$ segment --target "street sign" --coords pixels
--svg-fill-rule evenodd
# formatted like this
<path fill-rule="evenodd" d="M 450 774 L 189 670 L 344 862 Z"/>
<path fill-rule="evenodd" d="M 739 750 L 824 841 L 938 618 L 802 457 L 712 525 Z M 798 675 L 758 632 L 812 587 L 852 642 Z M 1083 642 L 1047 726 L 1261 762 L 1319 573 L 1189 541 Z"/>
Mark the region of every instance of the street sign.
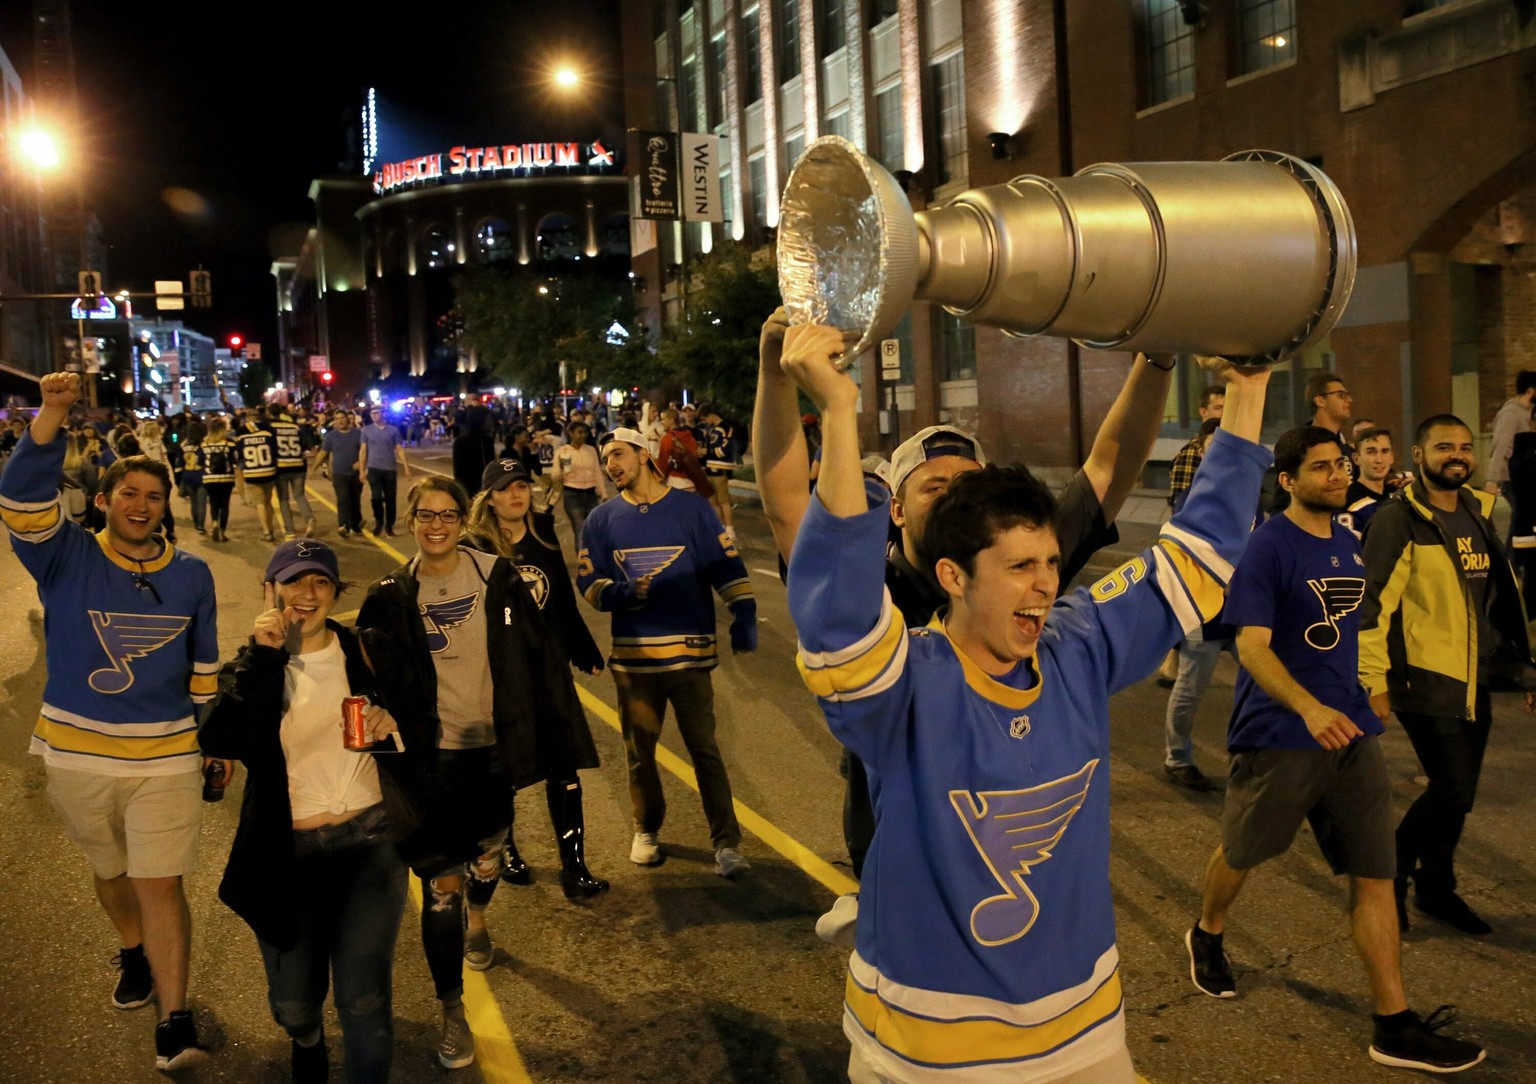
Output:
<path fill-rule="evenodd" d="M 156 306 L 158 310 L 163 311 L 183 310 L 185 308 L 183 284 L 178 280 L 156 280 L 154 284 L 156 296 Z"/>
<path fill-rule="evenodd" d="M 83 270 L 78 273 L 78 291 L 82 298 L 94 303 L 96 299 L 101 293 L 101 276 L 98 271 L 90 270 Z"/>
<path fill-rule="evenodd" d="M 322 373 L 329 371 L 329 365 L 328 356 L 323 354 L 312 354 L 308 356 L 308 367 L 311 372 Z"/>
<path fill-rule="evenodd" d="M 211 308 L 211 273 L 201 270 L 194 270 L 188 273 L 193 308 Z"/>
<path fill-rule="evenodd" d="M 900 341 L 895 339 L 882 340 L 880 345 L 881 373 L 882 379 L 888 382 L 894 382 L 900 379 L 901 371 Z"/>
<path fill-rule="evenodd" d="M 244 353 L 245 360 L 261 360 L 261 347 L 259 343 L 252 341 L 245 344 Z"/>

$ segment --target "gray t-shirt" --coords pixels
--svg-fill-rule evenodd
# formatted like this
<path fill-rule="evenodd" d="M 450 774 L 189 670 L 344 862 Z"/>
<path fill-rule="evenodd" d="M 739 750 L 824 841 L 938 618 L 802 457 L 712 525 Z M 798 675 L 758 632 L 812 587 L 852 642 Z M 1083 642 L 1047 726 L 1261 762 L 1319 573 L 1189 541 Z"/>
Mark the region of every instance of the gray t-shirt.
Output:
<path fill-rule="evenodd" d="M 394 471 L 398 469 L 396 450 L 402 446 L 401 432 L 394 426 L 388 423 L 381 427 L 375 424 L 370 424 L 362 429 L 361 441 L 368 449 L 366 469 L 371 470 Z"/>
<path fill-rule="evenodd" d="M 1489 544 L 1483 529 L 1466 505 L 1459 501 L 1455 512 L 1447 513 L 1435 508 L 1433 516 L 1455 551 L 1458 564 L 1478 615 L 1478 684 L 1488 684 L 1490 664 L 1500 645 L 1500 635 L 1490 621 L 1491 555 Z"/>
<path fill-rule="evenodd" d="M 430 577 L 417 570 L 419 607 L 437 674 L 437 696 L 440 721 L 439 749 L 470 749 L 493 745 L 495 740 L 492 718 L 494 692 L 488 657 L 485 600 L 486 580 L 496 557 L 461 549 L 457 568 L 448 577 Z M 477 561 L 484 559 L 484 578 L 477 568 Z"/>
<path fill-rule="evenodd" d="M 343 431 L 335 428 L 327 432 L 321 443 L 321 449 L 331 457 L 331 474 L 355 473 L 362 439 L 362 432 L 356 427 Z"/>

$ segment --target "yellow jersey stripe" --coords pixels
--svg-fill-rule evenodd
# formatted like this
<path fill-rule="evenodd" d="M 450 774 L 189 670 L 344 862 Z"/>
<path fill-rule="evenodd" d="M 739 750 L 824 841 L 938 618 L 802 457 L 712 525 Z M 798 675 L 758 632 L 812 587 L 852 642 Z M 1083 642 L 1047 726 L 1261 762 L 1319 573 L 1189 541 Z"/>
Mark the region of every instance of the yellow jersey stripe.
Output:
<path fill-rule="evenodd" d="M 995 679 L 968 657 L 949 639 L 940 616 L 936 613 L 927 626 L 933 633 L 944 637 L 954 655 L 960 663 L 967 684 L 973 691 L 992 702 L 1013 710 L 1028 709 L 1038 698 L 1042 689 L 1043 679 L 1036 654 L 1031 656 L 1025 661 L 1033 673 L 1033 681 L 1028 689 L 1020 689 Z"/>
<path fill-rule="evenodd" d="M 661 646 L 625 646 L 614 644 L 610 656 L 612 660 L 665 659 L 686 657 L 705 658 L 715 657 L 716 651 L 715 646 L 712 641 L 709 645 L 696 647 L 680 644 Z"/>
<path fill-rule="evenodd" d="M 218 676 L 214 673 L 194 673 L 190 676 L 189 691 L 195 697 L 201 695 L 211 695 L 217 691 Z"/>
<path fill-rule="evenodd" d="M 866 650 L 847 660 L 817 667 L 802 647 L 797 653 L 796 664 L 807 687 L 816 695 L 824 699 L 838 699 L 838 694 L 854 692 L 876 681 L 901 652 L 907 632 L 900 621 L 893 619 L 894 610 L 888 606 L 882 616 L 886 626 Z"/>
<path fill-rule="evenodd" d="M 1219 614 L 1224 603 L 1225 595 L 1223 584 L 1182 547 L 1167 538 L 1159 540 L 1158 546 L 1167 556 L 1175 573 L 1183 584 L 1203 621 L 1210 621 Z"/>
<path fill-rule="evenodd" d="M 596 608 L 600 606 L 601 595 L 605 589 L 614 582 L 610 579 L 604 578 L 593 581 L 584 592 L 583 596 L 589 604 Z"/>
<path fill-rule="evenodd" d="M 40 716 L 34 732 L 35 737 L 59 752 L 88 755 L 128 761 L 157 759 L 199 753 L 196 728 L 191 728 L 180 733 L 156 737 L 137 737 L 122 735 L 110 735 L 74 728 Z"/>
<path fill-rule="evenodd" d="M 21 536 L 45 533 L 51 531 L 59 524 L 62 513 L 59 503 L 55 502 L 41 511 L 24 512 L 0 506 L 0 518 L 12 533 Z"/>
<path fill-rule="evenodd" d="M 886 1048 L 911 1062 L 943 1068 L 974 1064 L 1020 1061 L 1046 1055 L 1114 1016 L 1120 1010 L 1123 998 L 1118 969 L 1084 1001 L 1049 1020 L 1027 1026 L 994 1019 L 972 1017 L 955 1020 L 938 1020 L 909 1014 L 883 1001 L 875 992 L 863 988 L 849 974 L 845 989 L 846 1004 L 860 1026 Z"/>

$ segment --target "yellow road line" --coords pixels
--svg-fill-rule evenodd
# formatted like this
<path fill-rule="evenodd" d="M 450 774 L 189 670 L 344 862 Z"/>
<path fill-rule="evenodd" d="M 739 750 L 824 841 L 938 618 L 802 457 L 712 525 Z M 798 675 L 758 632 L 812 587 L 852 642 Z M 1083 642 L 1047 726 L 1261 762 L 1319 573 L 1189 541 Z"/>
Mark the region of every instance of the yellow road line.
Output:
<path fill-rule="evenodd" d="M 737 799 L 733 803 L 739 820 L 743 826 L 822 885 L 839 895 L 857 891 L 859 884 Z M 658 745 L 656 753 L 658 763 L 694 790 L 699 790 L 694 770 L 681 758 L 663 746 Z M 585 706 L 616 731 L 621 731 L 619 716 L 611 706 L 579 684 L 576 690 Z"/>
<path fill-rule="evenodd" d="M 475 1037 L 476 1062 L 487 1084 L 532 1084 L 532 1080 L 521 1057 L 501 1009 L 483 973 L 464 968 L 464 1002 L 467 1020 Z M 364 537 L 398 561 L 405 561 L 404 555 L 385 542 L 365 533 Z M 423 904 L 419 879 L 413 876 L 409 880 L 410 895 L 419 912 Z M 336 506 L 306 485 L 309 495 L 334 512 Z M 357 614 L 353 613 L 331 615 L 338 620 L 352 620 Z"/>

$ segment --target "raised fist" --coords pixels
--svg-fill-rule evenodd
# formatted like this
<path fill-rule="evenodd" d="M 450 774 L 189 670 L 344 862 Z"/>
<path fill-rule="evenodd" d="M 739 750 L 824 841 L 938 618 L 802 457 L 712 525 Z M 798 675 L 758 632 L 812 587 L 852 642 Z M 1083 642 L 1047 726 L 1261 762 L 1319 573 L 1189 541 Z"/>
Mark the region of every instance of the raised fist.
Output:
<path fill-rule="evenodd" d="M 55 372 L 43 376 L 40 381 L 43 408 L 53 407 L 67 410 L 81 398 L 81 377 L 77 372 Z"/>

